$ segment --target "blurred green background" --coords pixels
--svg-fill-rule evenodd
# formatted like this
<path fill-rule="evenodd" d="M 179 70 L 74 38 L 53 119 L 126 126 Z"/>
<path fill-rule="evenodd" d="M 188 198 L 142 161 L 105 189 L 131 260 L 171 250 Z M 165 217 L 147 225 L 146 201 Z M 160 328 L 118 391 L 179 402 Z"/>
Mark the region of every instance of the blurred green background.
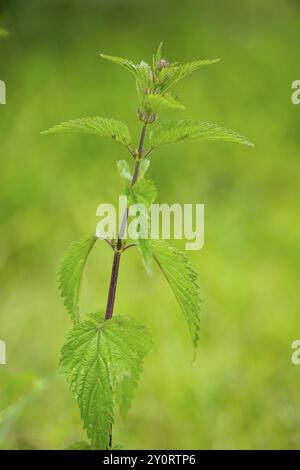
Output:
<path fill-rule="evenodd" d="M 176 91 L 187 110 L 162 113 L 161 118 L 187 118 L 211 121 L 237 130 L 256 143 L 256 149 L 227 143 L 201 142 L 163 147 L 153 154 L 150 174 L 159 189 L 158 202 L 205 203 L 205 249 L 188 253 L 199 272 L 203 302 L 199 350 L 195 363 L 186 325 L 172 294 L 159 271 L 149 280 L 135 250 L 129 250 L 122 261 L 115 311 L 138 317 L 150 325 L 155 335 L 155 350 L 147 360 L 131 413 L 125 423 L 118 418 L 113 440 L 130 449 L 300 448 L 300 366 L 291 365 L 291 342 L 300 337 L 299 250 L 300 107 L 291 104 L 291 82 L 300 78 L 299 53 L 300 5 L 297 0 L 227 0 L 217 2 L 209 0 L 67 0 L 1 1 L 0 25 L 9 30 L 10 36 L 0 41 L 0 78 L 7 83 L 7 104 L 0 107 L 1 198 L 0 285 L 1 289 L 0 338 L 7 343 L 7 365 L 0 367 L 0 447 L 6 449 L 60 449 L 84 437 L 78 411 L 63 377 L 56 378 L 41 393 L 36 390 L 37 382 L 57 371 L 59 351 L 71 323 L 57 292 L 56 268 L 69 242 L 96 230 L 96 207 L 102 202 L 115 203 L 121 188 L 115 161 L 127 157 L 122 147 L 96 137 L 75 135 L 41 136 L 39 132 L 61 121 L 96 114 L 124 120 L 136 138 L 140 128 L 136 115 L 137 102 L 132 77 L 117 66 L 100 59 L 97 52 L 148 60 L 160 41 L 164 41 L 164 56 L 173 61 L 221 57 L 223 62 L 201 70 L 177 85 Z M 105 305 L 113 252 L 104 244 L 99 244 L 87 267 L 83 289 L 82 310 L 92 312 Z"/>

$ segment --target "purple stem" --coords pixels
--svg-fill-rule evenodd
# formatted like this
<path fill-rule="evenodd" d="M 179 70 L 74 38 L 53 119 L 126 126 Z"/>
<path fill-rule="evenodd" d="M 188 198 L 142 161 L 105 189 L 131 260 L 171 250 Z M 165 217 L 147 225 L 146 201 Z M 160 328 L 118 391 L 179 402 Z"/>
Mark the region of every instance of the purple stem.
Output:
<path fill-rule="evenodd" d="M 124 235 L 126 227 L 128 216 L 128 208 L 126 208 L 125 212 L 124 212 L 120 229 L 114 255 L 109 288 L 106 310 L 105 316 L 105 320 L 109 319 L 113 316 L 113 312 L 116 292 L 119 270 L 121 254 L 122 242 Z M 146 125 L 144 124 L 142 128 L 138 149 L 138 159 L 141 159 L 143 154 L 143 149 L 146 130 Z M 140 161 L 136 160 L 134 171 L 131 182 L 131 187 L 137 182 L 140 166 Z"/>

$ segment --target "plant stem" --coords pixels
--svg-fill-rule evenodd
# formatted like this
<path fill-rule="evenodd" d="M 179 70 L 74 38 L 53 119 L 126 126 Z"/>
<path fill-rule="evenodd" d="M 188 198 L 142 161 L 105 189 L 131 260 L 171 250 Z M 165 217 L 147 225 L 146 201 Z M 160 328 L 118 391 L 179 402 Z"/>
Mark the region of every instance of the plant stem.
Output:
<path fill-rule="evenodd" d="M 107 303 L 105 317 L 105 321 L 111 318 L 113 314 L 114 305 L 119 271 L 120 262 L 122 245 L 122 240 L 125 232 L 128 216 L 128 208 L 126 208 L 125 212 L 124 212 L 116 246 L 113 261 Z M 138 149 L 138 153 L 137 158 L 135 165 L 134 171 L 131 182 L 131 187 L 137 182 L 140 166 L 140 160 L 143 155 L 143 150 L 146 131 L 146 124 L 144 124 L 142 128 Z"/>
<path fill-rule="evenodd" d="M 139 144 L 138 149 L 138 158 L 141 159 L 143 151 L 144 142 L 146 130 L 146 124 L 144 124 L 142 128 Z"/>
<path fill-rule="evenodd" d="M 140 163 L 141 162 L 137 161 L 136 162 L 133 175 L 131 183 L 131 186 L 133 186 L 137 180 L 140 167 Z"/>
<path fill-rule="evenodd" d="M 115 251 L 112 268 L 111 275 L 109 290 L 107 304 L 105 318 L 106 321 L 112 317 L 115 298 L 117 284 L 119 268 L 120 262 L 121 252 L 117 251 Z"/>
<path fill-rule="evenodd" d="M 120 262 L 122 250 L 122 240 L 125 232 L 128 216 L 128 207 L 124 212 L 121 224 L 115 249 L 112 267 L 108 296 L 105 316 L 105 320 L 109 320 L 113 316 L 113 312 L 118 278 Z M 135 163 L 134 171 L 131 182 L 131 187 L 137 182 L 140 166 L 140 160 L 143 155 L 143 150 L 146 131 L 146 124 L 144 124 L 142 128 L 138 149 L 137 159 Z M 112 446 L 112 429 L 111 427 L 109 438 L 109 448 L 113 447 Z M 130 148 L 130 152 L 133 156 L 133 153 Z"/>

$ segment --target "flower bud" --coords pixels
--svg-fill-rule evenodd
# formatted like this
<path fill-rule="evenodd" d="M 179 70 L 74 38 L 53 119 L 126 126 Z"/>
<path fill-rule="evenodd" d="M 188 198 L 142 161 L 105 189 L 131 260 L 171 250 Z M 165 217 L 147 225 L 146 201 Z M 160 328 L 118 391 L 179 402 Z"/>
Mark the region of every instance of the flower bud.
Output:
<path fill-rule="evenodd" d="M 161 60 L 157 62 L 156 66 L 159 71 L 163 69 L 163 68 L 167 68 L 171 65 L 170 64 L 166 59 L 161 59 Z"/>

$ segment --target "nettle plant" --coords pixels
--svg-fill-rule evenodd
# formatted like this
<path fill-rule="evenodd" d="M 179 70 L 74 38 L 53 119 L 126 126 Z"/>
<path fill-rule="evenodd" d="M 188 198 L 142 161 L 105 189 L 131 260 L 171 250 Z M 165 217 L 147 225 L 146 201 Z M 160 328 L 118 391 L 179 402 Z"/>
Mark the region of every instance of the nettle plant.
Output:
<path fill-rule="evenodd" d="M 121 258 L 128 248 L 134 246 L 138 247 L 147 272 L 151 274 L 153 261 L 157 263 L 173 291 L 187 323 L 194 347 L 197 347 L 200 317 L 200 300 L 197 274 L 186 255 L 164 241 L 148 239 L 141 226 L 140 236 L 136 242 L 124 238 L 130 204 L 142 204 L 148 212 L 157 195 L 154 183 L 144 177 L 150 165 L 149 157 L 155 149 L 165 144 L 191 140 L 221 140 L 248 145 L 254 145 L 238 133 L 210 123 L 190 120 L 171 120 L 158 123 L 158 112 L 165 108 L 184 108 L 170 90 L 175 84 L 188 75 L 204 66 L 215 63 L 219 60 L 199 60 L 184 64 L 170 63 L 161 56 L 161 43 L 150 64 L 143 61 L 138 64 L 126 59 L 101 54 L 102 58 L 107 59 L 127 69 L 135 78 L 138 97 L 138 118 L 141 122 L 141 133 L 137 147 L 133 146 L 128 127 L 118 120 L 101 117 L 89 117 L 65 122 L 50 129 L 45 133 L 73 132 L 98 135 L 109 138 L 126 148 L 134 162 L 133 173 L 127 161 L 121 160 L 117 165 L 123 185 L 123 195 L 127 196 L 128 206 L 124 213 L 118 236 L 106 240 L 113 251 L 113 261 L 106 307 L 82 319 L 79 304 L 80 287 L 83 272 L 87 259 L 99 238 L 89 235 L 71 244 L 61 264 L 59 271 L 59 286 L 63 300 L 74 324 L 66 339 L 61 352 L 60 364 L 80 409 L 81 415 L 90 443 L 78 443 L 72 448 L 112 449 L 112 428 L 114 421 L 114 411 L 117 406 L 121 415 L 125 416 L 128 412 L 144 361 L 152 346 L 152 339 L 149 329 L 134 318 L 121 315 L 113 315 L 119 268 Z"/>

